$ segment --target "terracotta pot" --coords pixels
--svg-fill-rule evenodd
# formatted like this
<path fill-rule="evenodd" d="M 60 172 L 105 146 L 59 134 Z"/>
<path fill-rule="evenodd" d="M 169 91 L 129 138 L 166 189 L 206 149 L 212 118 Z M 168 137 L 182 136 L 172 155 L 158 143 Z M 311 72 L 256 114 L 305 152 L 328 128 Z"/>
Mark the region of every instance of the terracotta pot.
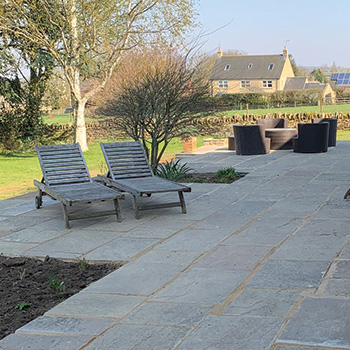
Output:
<path fill-rule="evenodd" d="M 186 138 L 184 138 L 182 140 L 182 145 L 184 154 L 185 153 L 191 153 L 195 151 L 197 147 L 197 138 L 194 136 Z"/>

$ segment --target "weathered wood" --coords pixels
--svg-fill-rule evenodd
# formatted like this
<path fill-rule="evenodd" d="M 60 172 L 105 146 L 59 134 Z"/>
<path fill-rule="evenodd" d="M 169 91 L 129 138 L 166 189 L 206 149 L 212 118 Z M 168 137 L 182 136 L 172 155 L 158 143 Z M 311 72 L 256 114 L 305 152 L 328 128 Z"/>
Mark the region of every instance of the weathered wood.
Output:
<path fill-rule="evenodd" d="M 100 143 L 109 171 L 108 176 L 98 176 L 98 179 L 107 185 L 116 188 L 120 191 L 129 193 L 133 195 L 133 204 L 135 211 L 135 217 L 139 218 L 139 210 L 162 208 L 166 208 L 178 206 L 182 207 L 182 212 L 186 214 L 186 207 L 183 192 L 190 192 L 192 188 L 177 183 L 154 176 L 153 172 L 148 162 L 146 154 L 140 142 L 136 141 L 137 142 Z M 155 204 L 140 207 L 137 198 L 143 195 L 149 196 L 154 193 L 163 193 L 166 192 L 178 192 L 179 196 L 179 202 Z"/>
<path fill-rule="evenodd" d="M 46 194 L 55 199 L 61 202 L 64 220 L 67 228 L 70 228 L 69 220 L 106 215 L 116 214 L 118 222 L 121 220 L 118 199 L 124 199 L 124 195 L 117 191 L 92 181 L 82 153 L 78 143 L 73 145 L 41 146 L 37 146 L 36 149 L 43 176 L 43 180 L 40 182 L 34 179 L 34 185 L 38 187 L 40 202 L 43 194 Z M 96 213 L 89 213 L 81 215 L 69 215 L 67 207 L 75 203 L 84 202 L 103 201 L 105 200 L 113 200 L 114 204 L 115 210 L 111 211 L 103 211 Z"/>

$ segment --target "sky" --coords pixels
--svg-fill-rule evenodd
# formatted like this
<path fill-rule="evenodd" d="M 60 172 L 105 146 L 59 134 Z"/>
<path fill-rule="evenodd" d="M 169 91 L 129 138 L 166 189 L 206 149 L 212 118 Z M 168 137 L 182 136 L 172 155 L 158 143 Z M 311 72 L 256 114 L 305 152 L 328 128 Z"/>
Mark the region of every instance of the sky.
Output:
<path fill-rule="evenodd" d="M 251 55 L 258 54 L 277 54 L 281 53 L 286 42 L 289 53 L 293 55 L 297 65 L 306 66 L 321 66 L 325 64 L 331 67 L 334 61 L 337 66 L 350 67 L 350 31 L 349 26 L 350 0 L 198 0 L 197 10 L 201 24 L 201 32 L 206 34 L 203 38 L 204 43 L 202 51 L 211 54 L 216 52 L 220 46 L 222 50 L 239 50 Z"/>

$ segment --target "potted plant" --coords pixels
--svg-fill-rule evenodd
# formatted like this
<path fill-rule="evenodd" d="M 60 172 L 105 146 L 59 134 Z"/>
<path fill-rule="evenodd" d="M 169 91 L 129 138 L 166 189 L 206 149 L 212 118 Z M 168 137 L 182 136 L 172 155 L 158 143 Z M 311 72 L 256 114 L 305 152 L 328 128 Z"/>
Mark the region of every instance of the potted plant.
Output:
<path fill-rule="evenodd" d="M 183 128 L 181 134 L 181 138 L 183 150 L 184 153 L 191 153 L 195 151 L 197 147 L 197 139 L 196 135 L 198 134 L 198 129 L 194 126 L 190 126 Z"/>

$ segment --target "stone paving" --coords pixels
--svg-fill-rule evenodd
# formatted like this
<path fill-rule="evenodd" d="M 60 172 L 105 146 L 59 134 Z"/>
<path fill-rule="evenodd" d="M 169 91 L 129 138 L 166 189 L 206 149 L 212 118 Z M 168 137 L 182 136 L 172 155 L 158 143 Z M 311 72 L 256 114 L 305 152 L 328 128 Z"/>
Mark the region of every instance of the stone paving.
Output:
<path fill-rule="evenodd" d="M 0 201 L 0 253 L 12 256 L 20 255 L 41 257 L 48 256 L 69 259 L 83 258 L 103 261 L 122 260 L 127 262 L 123 267 L 89 286 L 85 289 L 0 341 L 0 349 L 71 350 L 81 349 L 160 350 L 202 350 L 206 349 L 229 350 L 339 350 L 350 349 L 350 201 L 342 198 L 350 184 L 350 142 L 343 141 L 323 154 L 297 154 L 290 151 L 278 151 L 262 156 L 237 156 L 232 152 L 205 147 L 199 154 L 187 156 L 185 160 L 195 171 L 208 172 L 231 166 L 242 172 L 249 172 L 247 176 L 229 185 L 217 184 L 193 184 L 191 193 L 185 194 L 188 211 L 186 216 L 177 208 L 141 212 L 141 220 L 134 219 L 130 197 L 121 203 L 123 222 L 117 223 L 115 217 L 99 218 L 73 221 L 71 230 L 65 229 L 60 206 L 44 196 L 44 207 L 39 210 L 34 209 L 34 194 Z M 97 210 L 112 204 L 104 203 L 72 208 L 76 211 Z M 144 199 L 154 201 L 169 200 L 168 194 Z"/>

